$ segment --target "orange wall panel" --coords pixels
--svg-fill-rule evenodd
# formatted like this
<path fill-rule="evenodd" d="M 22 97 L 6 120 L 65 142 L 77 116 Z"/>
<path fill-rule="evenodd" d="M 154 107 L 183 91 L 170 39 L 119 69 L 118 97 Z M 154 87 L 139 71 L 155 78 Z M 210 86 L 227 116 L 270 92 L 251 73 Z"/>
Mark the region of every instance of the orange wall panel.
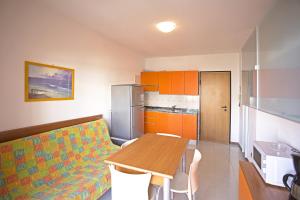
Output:
<path fill-rule="evenodd" d="M 241 169 L 239 169 L 239 200 L 253 200 L 253 199 L 250 192 L 247 182 L 243 173 Z"/>

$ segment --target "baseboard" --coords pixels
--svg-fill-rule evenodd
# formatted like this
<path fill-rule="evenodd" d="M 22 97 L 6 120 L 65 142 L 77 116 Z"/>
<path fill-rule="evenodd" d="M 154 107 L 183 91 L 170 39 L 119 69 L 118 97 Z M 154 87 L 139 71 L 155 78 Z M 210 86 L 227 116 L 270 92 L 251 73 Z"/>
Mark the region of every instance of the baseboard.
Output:
<path fill-rule="evenodd" d="M 235 145 L 237 145 L 241 151 L 242 153 L 242 149 L 239 143 L 237 142 L 230 142 L 230 144 Z"/>

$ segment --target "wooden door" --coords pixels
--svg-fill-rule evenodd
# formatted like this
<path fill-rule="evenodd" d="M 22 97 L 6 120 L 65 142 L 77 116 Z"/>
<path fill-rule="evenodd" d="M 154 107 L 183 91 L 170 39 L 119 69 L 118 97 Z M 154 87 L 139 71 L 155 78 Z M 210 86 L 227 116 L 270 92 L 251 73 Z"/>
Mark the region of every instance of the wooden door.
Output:
<path fill-rule="evenodd" d="M 185 138 L 195 140 L 197 139 L 197 115 L 195 114 L 182 114 L 182 137 Z"/>
<path fill-rule="evenodd" d="M 159 93 L 162 94 L 171 94 L 171 83 L 172 85 L 171 76 L 171 72 L 159 72 Z"/>
<path fill-rule="evenodd" d="M 200 120 L 201 127 L 200 138 L 204 140 L 208 140 L 213 141 L 224 143 L 229 143 L 230 137 L 230 82 L 230 72 L 201 72 L 201 95 L 200 99 L 201 105 L 201 115 Z"/>
<path fill-rule="evenodd" d="M 184 72 L 182 71 L 173 71 L 175 72 L 171 72 L 171 94 L 179 95 L 183 95 L 185 90 L 184 91 L 185 87 L 185 81 Z"/>
<path fill-rule="evenodd" d="M 199 85 L 199 72 L 197 71 L 185 71 L 184 74 L 185 83 L 184 94 L 189 95 L 198 95 L 199 93 L 199 89 L 198 91 Z"/>
<path fill-rule="evenodd" d="M 158 72 L 141 72 L 141 83 L 144 87 L 144 91 L 158 91 Z"/>

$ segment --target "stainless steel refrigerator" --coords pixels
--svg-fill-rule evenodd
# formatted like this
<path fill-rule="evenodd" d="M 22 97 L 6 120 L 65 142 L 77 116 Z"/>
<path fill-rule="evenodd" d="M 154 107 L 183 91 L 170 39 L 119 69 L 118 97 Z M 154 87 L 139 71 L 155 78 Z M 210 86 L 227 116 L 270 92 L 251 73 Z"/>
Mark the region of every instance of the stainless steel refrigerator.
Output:
<path fill-rule="evenodd" d="M 139 85 L 130 84 L 128 85 L 112 85 L 111 90 L 111 138 L 114 143 L 119 145 L 129 140 L 140 137 L 144 134 L 144 93 L 143 88 Z"/>

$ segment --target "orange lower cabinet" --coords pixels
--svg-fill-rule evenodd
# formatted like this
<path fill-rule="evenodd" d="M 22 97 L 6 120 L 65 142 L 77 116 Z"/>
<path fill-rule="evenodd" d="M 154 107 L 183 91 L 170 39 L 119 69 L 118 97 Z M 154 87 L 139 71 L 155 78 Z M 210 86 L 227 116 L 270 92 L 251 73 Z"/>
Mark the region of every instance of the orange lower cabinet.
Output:
<path fill-rule="evenodd" d="M 239 172 L 239 200 L 253 200 L 253 199 L 250 192 L 248 185 L 242 170 L 241 169 L 240 167 Z"/>
<path fill-rule="evenodd" d="M 144 115 L 145 117 L 144 122 L 145 120 L 144 128 L 144 132 L 147 133 L 156 133 L 157 131 L 158 112 L 149 111 L 145 111 Z"/>
<path fill-rule="evenodd" d="M 158 114 L 157 127 L 157 132 L 162 133 L 175 134 L 181 136 L 182 136 L 182 114 L 170 113 L 159 112 Z"/>
<path fill-rule="evenodd" d="M 157 124 L 155 123 L 149 123 L 145 122 L 144 130 L 145 128 L 144 132 L 147 134 L 148 133 L 152 133 L 153 134 L 157 133 Z"/>
<path fill-rule="evenodd" d="M 183 114 L 182 117 L 182 137 L 189 139 L 196 140 L 197 138 L 197 115 L 195 114 Z"/>
<path fill-rule="evenodd" d="M 162 133 L 169 133 L 168 122 L 168 115 L 170 114 L 162 112 L 158 112 L 157 123 L 157 132 Z"/>
<path fill-rule="evenodd" d="M 177 135 L 182 136 L 182 114 L 169 113 L 168 116 L 168 133 L 172 134 L 176 134 Z"/>

